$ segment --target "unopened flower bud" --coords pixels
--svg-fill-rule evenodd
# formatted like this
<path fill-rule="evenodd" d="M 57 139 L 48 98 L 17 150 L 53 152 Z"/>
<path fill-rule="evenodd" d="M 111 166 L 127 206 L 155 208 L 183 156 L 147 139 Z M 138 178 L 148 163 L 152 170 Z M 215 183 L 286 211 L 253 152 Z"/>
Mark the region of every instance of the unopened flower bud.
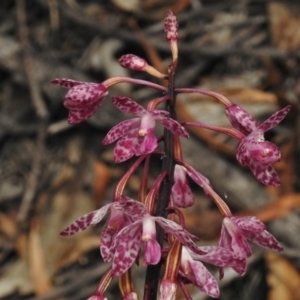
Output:
<path fill-rule="evenodd" d="M 172 56 L 173 56 L 173 61 L 177 59 L 178 55 L 178 48 L 177 44 L 178 36 L 178 22 L 176 17 L 172 11 L 168 11 L 168 12 L 165 18 L 164 24 L 164 28 L 166 39 L 170 44 Z"/>
<path fill-rule="evenodd" d="M 149 65 L 144 59 L 132 54 L 127 54 L 120 57 L 119 61 L 120 65 L 125 68 L 134 70 L 139 71 L 143 71 L 149 74 L 158 78 L 165 78 L 166 76 L 167 75 L 163 74 L 156 69 L 152 66 Z"/>

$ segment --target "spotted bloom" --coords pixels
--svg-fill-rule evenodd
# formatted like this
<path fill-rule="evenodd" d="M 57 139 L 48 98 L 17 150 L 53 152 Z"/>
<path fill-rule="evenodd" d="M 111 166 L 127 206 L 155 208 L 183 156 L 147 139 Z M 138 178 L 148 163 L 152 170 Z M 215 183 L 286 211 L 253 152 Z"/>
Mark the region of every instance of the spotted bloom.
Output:
<path fill-rule="evenodd" d="M 69 79 L 62 78 L 52 80 L 51 83 L 69 89 L 65 96 L 64 106 L 70 110 L 68 118 L 68 122 L 72 124 L 79 123 L 89 118 L 93 115 L 103 102 L 104 98 L 108 93 L 108 90 L 106 86 L 100 83 L 93 83 L 76 81 Z"/>
<path fill-rule="evenodd" d="M 191 282 L 196 286 L 203 292 L 214 298 L 218 298 L 220 294 L 218 284 L 216 280 L 206 268 L 200 261 L 194 260 L 186 248 L 187 247 L 182 247 L 181 263 L 180 264 L 179 275 L 185 279 L 184 281 Z"/>
<path fill-rule="evenodd" d="M 70 236 L 82 231 L 92 226 L 94 226 L 102 220 L 106 214 L 110 211 L 110 216 L 104 227 L 102 231 L 101 237 L 100 250 L 104 261 L 107 262 L 111 260 L 113 255 L 111 248 L 112 243 L 114 239 L 117 234 L 124 226 L 129 224 L 132 222 L 132 218 L 129 216 L 124 214 L 119 202 L 114 202 L 109 204 L 108 204 L 99 209 L 86 214 L 73 222 L 60 233 L 60 235 L 65 236 Z"/>
<path fill-rule="evenodd" d="M 174 120 L 168 117 L 167 118 L 168 112 L 159 110 L 147 110 L 145 109 L 134 101 L 126 97 L 121 97 L 115 96 L 112 100 L 115 105 L 123 112 L 139 116 L 138 117 L 121 122 L 110 130 L 102 142 L 105 144 L 109 144 L 119 139 L 114 149 L 114 158 L 116 162 L 121 162 L 126 160 L 135 155 L 140 156 L 138 155 L 147 154 L 153 152 L 157 146 L 157 139 L 154 134 L 155 124 L 156 121 L 160 123 L 175 134 L 182 136 L 188 137 L 188 134 L 184 127 Z"/>
<path fill-rule="evenodd" d="M 176 238 L 183 244 L 197 253 L 203 254 L 203 251 L 199 250 L 193 241 L 192 236 L 179 225 L 173 221 L 160 217 L 150 216 L 144 204 L 126 197 L 126 201 L 124 201 L 123 209 L 124 213 L 133 217 L 136 221 L 123 228 L 117 235 L 114 240 L 112 247 L 112 250 L 114 254 L 113 260 L 112 271 L 113 276 L 119 276 L 128 270 L 135 260 L 141 248 L 143 248 L 144 256 L 144 262 L 146 265 L 153 264 L 157 264 L 161 258 L 161 250 L 160 246 L 156 240 L 156 234 L 155 223 L 162 227 L 166 233 L 172 234 Z"/>
<path fill-rule="evenodd" d="M 240 164 L 244 166 L 247 165 L 250 169 L 255 177 L 261 182 L 266 185 L 279 186 L 280 184 L 280 180 L 278 175 L 275 170 L 271 164 L 280 160 L 281 156 L 280 151 L 277 146 L 270 142 L 264 140 L 264 133 L 277 125 L 286 115 L 290 111 L 291 106 L 287 106 L 274 114 L 268 119 L 252 131 L 248 135 L 241 139 L 238 148 L 236 157 Z M 251 128 L 255 126 L 253 125 Z"/>
<path fill-rule="evenodd" d="M 252 252 L 248 240 L 249 240 L 263 247 L 276 251 L 283 251 L 283 247 L 279 243 L 265 228 L 265 226 L 260 220 L 253 216 L 249 216 L 245 217 L 225 217 L 223 221 L 223 225 L 221 230 L 221 234 L 219 242 L 219 246 L 229 250 L 233 252 L 235 256 L 241 259 L 245 259 L 250 256 Z"/>
<path fill-rule="evenodd" d="M 231 267 L 237 271 L 239 275 L 244 275 L 246 271 L 246 261 L 238 258 L 229 250 L 221 247 L 213 246 L 206 246 L 198 248 L 206 254 L 197 254 L 190 250 L 185 247 L 182 248 L 182 254 L 180 268 L 179 272 L 180 278 L 184 279 L 184 281 L 190 282 L 197 286 L 200 290 L 212 297 L 217 298 L 219 295 L 219 290 L 218 285 L 214 277 L 213 277 L 202 263 L 203 262 L 207 263 L 212 264 L 219 267 Z"/>

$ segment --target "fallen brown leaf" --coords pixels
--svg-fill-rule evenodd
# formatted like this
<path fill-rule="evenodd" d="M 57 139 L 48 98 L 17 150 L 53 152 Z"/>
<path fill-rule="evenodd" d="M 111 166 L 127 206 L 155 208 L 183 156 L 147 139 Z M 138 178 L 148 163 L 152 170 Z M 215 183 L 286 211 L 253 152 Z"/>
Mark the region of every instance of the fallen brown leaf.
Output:
<path fill-rule="evenodd" d="M 295 268 L 288 260 L 281 256 L 272 252 L 267 252 L 265 256 L 268 266 L 269 272 L 267 276 L 267 280 L 271 288 L 269 295 L 268 300 L 300 300 L 300 274 Z"/>

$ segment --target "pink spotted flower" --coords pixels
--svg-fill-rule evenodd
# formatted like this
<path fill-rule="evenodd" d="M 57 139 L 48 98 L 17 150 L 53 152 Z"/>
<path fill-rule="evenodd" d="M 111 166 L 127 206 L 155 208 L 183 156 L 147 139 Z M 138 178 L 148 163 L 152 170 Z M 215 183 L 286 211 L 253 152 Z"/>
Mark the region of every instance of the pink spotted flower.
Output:
<path fill-rule="evenodd" d="M 266 185 L 279 186 L 280 184 L 280 178 L 271 164 L 280 160 L 281 154 L 277 146 L 270 142 L 264 140 L 264 133 L 277 125 L 286 115 L 292 106 L 286 106 L 286 107 L 278 111 L 260 125 L 255 128 L 255 124 L 251 121 L 249 127 L 245 126 L 245 130 L 251 130 L 251 132 L 243 138 L 240 141 L 238 148 L 236 157 L 240 164 L 244 166 L 247 165 L 250 169 L 255 177 L 261 182 Z"/>
<path fill-rule="evenodd" d="M 58 79 L 51 80 L 51 83 L 69 89 L 65 96 L 64 106 L 69 109 L 68 122 L 72 124 L 76 124 L 88 119 L 93 115 L 103 102 L 104 98 L 108 93 L 108 89 L 104 84 L 98 83 L 93 83 L 77 81 L 69 79 L 64 78 Z"/>
<path fill-rule="evenodd" d="M 249 240 L 265 248 L 276 251 L 283 251 L 283 248 L 277 240 L 266 229 L 266 227 L 260 220 L 253 216 L 241 217 L 235 217 L 226 217 L 224 218 L 219 242 L 219 246 L 229 250 L 233 252 L 235 256 L 241 259 L 245 259 L 250 256 L 252 252 L 248 240 Z"/>
<path fill-rule="evenodd" d="M 156 228 L 155 224 L 157 224 L 163 228 L 165 232 L 171 234 L 183 244 L 194 251 L 194 252 L 203 254 L 203 251 L 199 250 L 193 241 L 191 233 L 190 234 L 179 225 L 173 221 L 160 217 L 156 217 L 149 215 L 145 206 L 145 205 L 139 202 L 123 196 L 127 200 L 122 203 L 124 203 L 123 208 L 124 213 L 130 215 L 136 221 L 123 228 L 117 235 L 114 240 L 113 244 L 111 248 L 114 254 L 113 260 L 112 271 L 113 276 L 119 276 L 128 270 L 133 263 L 134 263 L 141 248 L 143 249 L 144 257 L 144 262 L 146 265 L 153 264 L 157 264 L 161 258 L 161 248 L 156 239 Z"/>
<path fill-rule="evenodd" d="M 102 231 L 101 237 L 100 250 L 104 261 L 107 262 L 111 260 L 113 255 L 111 251 L 111 246 L 114 239 L 118 232 L 126 225 L 132 223 L 132 218 L 124 213 L 123 210 L 118 201 L 108 204 L 97 210 L 88 213 L 73 222 L 60 233 L 60 235 L 65 236 L 70 236 L 78 233 L 92 226 L 94 226 L 100 222 L 108 212 L 110 212 L 110 216 L 104 227 Z"/>
<path fill-rule="evenodd" d="M 192 283 L 196 286 L 203 292 L 214 298 L 219 297 L 219 289 L 217 281 L 215 279 L 202 263 L 203 262 L 207 263 L 212 264 L 219 267 L 231 267 L 235 269 L 240 275 L 244 275 L 246 269 L 246 265 L 245 261 L 241 260 L 233 255 L 233 253 L 227 249 L 221 247 L 213 246 L 205 246 L 203 247 L 198 247 L 206 254 L 197 254 L 185 247 L 182 247 L 182 251 L 180 267 L 179 272 L 179 277 L 183 282 Z"/>
<path fill-rule="evenodd" d="M 147 110 L 145 109 L 134 101 L 126 97 L 115 96 L 112 100 L 115 105 L 123 112 L 135 115 L 138 117 L 132 119 L 126 120 L 113 127 L 106 136 L 103 141 L 104 144 L 109 144 L 117 140 L 118 141 L 114 149 L 114 158 L 116 162 L 122 162 L 130 158 L 134 155 L 148 154 L 154 151 L 157 146 L 157 139 L 154 134 L 155 125 L 156 121 L 160 123 L 169 130 L 178 135 L 188 137 L 188 134 L 184 127 L 174 120 L 168 117 L 167 118 L 168 112 L 159 110 Z"/>
<path fill-rule="evenodd" d="M 219 289 L 218 284 L 216 280 L 201 262 L 194 260 L 185 247 L 182 247 L 182 251 L 179 275 L 185 279 L 184 281 L 191 282 L 196 286 L 203 292 L 214 298 L 218 298 L 220 293 Z"/>

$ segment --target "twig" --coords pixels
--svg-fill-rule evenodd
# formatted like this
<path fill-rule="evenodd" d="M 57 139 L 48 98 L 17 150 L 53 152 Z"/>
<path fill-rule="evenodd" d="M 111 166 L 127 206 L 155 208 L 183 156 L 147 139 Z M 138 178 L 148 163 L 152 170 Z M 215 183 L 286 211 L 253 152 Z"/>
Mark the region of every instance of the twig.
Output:
<path fill-rule="evenodd" d="M 21 204 L 17 219 L 20 226 L 25 221 L 28 215 L 30 207 L 36 193 L 38 185 L 38 181 L 41 169 L 42 157 L 44 150 L 44 145 L 49 114 L 46 107 L 42 99 L 41 93 L 36 79 L 34 76 L 32 60 L 29 50 L 28 29 L 26 22 L 25 0 L 16 0 L 16 9 L 20 42 L 22 50 L 24 67 L 29 86 L 31 96 L 35 111 L 40 121 L 37 137 L 35 152 L 33 158 L 32 170 L 29 175 L 24 195 Z"/>
<path fill-rule="evenodd" d="M 32 60 L 29 49 L 28 28 L 26 22 L 25 0 L 16 0 L 16 9 L 18 25 L 19 36 L 22 50 L 23 58 L 24 68 L 27 78 L 30 90 L 31 96 L 37 115 L 41 119 L 48 119 L 48 112 L 46 107 L 42 99 L 40 89 L 34 76 Z"/>

